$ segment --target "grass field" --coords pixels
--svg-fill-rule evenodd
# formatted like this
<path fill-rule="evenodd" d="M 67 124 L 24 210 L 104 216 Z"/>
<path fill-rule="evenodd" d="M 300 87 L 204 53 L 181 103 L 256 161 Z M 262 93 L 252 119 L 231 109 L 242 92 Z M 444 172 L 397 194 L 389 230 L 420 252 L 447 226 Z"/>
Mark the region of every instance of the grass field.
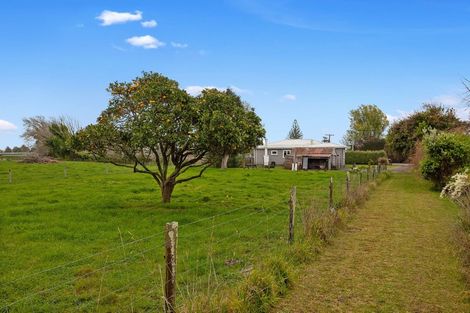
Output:
<path fill-rule="evenodd" d="M 337 200 L 344 189 L 345 172 L 339 171 L 322 172 L 318 171 L 294 172 L 282 169 L 209 169 L 202 178 L 177 186 L 170 205 L 161 205 L 159 190 L 150 177 L 106 164 L 73 162 L 50 164 L 23 164 L 10 161 L 0 161 L 0 308 L 0 312 L 88 312 L 141 312 L 162 307 L 163 231 L 166 222 L 178 221 L 180 225 L 178 249 L 178 303 L 189 301 L 198 293 L 215 293 L 219 289 L 234 286 L 254 264 L 286 246 L 289 190 L 292 185 L 296 185 L 300 208 L 311 202 L 326 208 L 329 176 L 342 183 L 334 190 Z M 13 171 L 13 183 L 8 183 L 8 169 Z"/>

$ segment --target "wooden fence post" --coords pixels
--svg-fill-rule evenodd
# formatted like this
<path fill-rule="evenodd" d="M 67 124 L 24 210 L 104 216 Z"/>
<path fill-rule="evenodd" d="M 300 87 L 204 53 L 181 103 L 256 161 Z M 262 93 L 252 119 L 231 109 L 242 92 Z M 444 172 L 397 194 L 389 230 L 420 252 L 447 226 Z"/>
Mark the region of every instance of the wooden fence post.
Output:
<path fill-rule="evenodd" d="M 13 170 L 9 169 L 9 173 L 8 180 L 11 185 L 12 182 L 12 171 Z"/>
<path fill-rule="evenodd" d="M 330 177 L 329 190 L 329 209 L 334 212 L 335 209 L 334 206 L 333 191 L 334 193 L 333 177 Z"/>
<path fill-rule="evenodd" d="M 371 180 L 370 179 L 370 172 L 371 166 L 369 165 L 367 169 L 367 181 Z"/>
<path fill-rule="evenodd" d="M 292 186 L 290 194 L 289 207 L 289 236 L 288 243 L 291 244 L 294 242 L 294 232 L 295 218 L 296 198 L 296 186 Z"/>
<path fill-rule="evenodd" d="M 166 262 L 166 269 L 165 292 L 165 313 L 175 313 L 176 285 L 176 276 L 177 254 L 178 227 L 178 222 L 172 222 L 166 224 L 165 231 L 165 248 L 166 252 L 165 256 Z"/>
<path fill-rule="evenodd" d="M 68 167 L 64 166 L 64 177 L 67 177 L 67 168 Z"/>
<path fill-rule="evenodd" d="M 362 185 L 362 170 L 360 170 L 359 173 L 359 185 Z"/>
<path fill-rule="evenodd" d="M 346 186 L 347 196 L 351 195 L 350 194 L 350 173 L 351 172 L 347 171 L 346 182 Z"/>

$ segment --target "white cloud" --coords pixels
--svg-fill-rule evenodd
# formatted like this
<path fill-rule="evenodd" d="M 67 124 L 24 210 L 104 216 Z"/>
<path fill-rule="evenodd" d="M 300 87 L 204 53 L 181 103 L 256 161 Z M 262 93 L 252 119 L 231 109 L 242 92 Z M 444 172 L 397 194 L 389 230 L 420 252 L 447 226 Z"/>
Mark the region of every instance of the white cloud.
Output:
<path fill-rule="evenodd" d="M 454 106 L 461 105 L 462 101 L 462 98 L 455 95 L 440 95 L 433 98 L 432 98 L 430 102 L 435 103 L 442 104 L 446 106 Z"/>
<path fill-rule="evenodd" d="M 129 22 L 134 21 L 138 21 L 142 19 L 142 12 L 140 11 L 135 11 L 134 13 L 128 12 L 118 12 L 106 10 L 104 10 L 100 15 L 96 17 L 96 19 L 100 20 L 102 26 L 107 26 L 115 24 L 120 24 Z"/>
<path fill-rule="evenodd" d="M 222 91 L 225 89 L 223 88 L 222 88 L 214 86 L 200 86 L 196 85 L 194 86 L 189 86 L 185 88 L 186 92 L 191 95 L 193 96 L 197 96 L 201 94 L 201 92 L 205 89 L 216 89 Z"/>
<path fill-rule="evenodd" d="M 171 45 L 176 48 L 187 48 L 188 46 L 188 44 L 183 43 L 171 42 Z"/>
<path fill-rule="evenodd" d="M 238 94 L 252 94 L 252 91 L 248 89 L 246 89 L 240 88 L 234 85 L 232 85 L 228 87 L 233 91 Z"/>
<path fill-rule="evenodd" d="M 445 95 L 440 95 L 433 98 L 429 101 L 426 102 L 441 104 L 446 107 L 451 108 L 453 108 L 457 117 L 463 120 L 468 120 L 470 116 L 470 112 L 468 107 L 465 105 L 462 97 L 457 95 L 449 94 L 443 94 Z"/>
<path fill-rule="evenodd" d="M 17 127 L 12 123 L 8 121 L 0 119 L 0 132 L 7 131 L 12 131 L 17 129 Z"/>
<path fill-rule="evenodd" d="M 414 112 L 409 111 L 398 110 L 397 109 L 395 114 L 386 114 L 387 118 L 391 125 L 392 124 L 400 120 L 407 117 L 413 113 Z"/>
<path fill-rule="evenodd" d="M 157 26 L 159 24 L 154 20 L 148 20 L 150 21 L 145 21 L 141 22 L 142 27 L 147 28 L 153 28 Z"/>
<path fill-rule="evenodd" d="M 238 94 L 247 94 L 251 93 L 251 91 L 247 89 L 243 89 L 233 85 L 229 85 L 231 86 L 225 88 L 221 87 L 213 86 L 203 86 L 195 85 L 193 86 L 189 86 L 185 88 L 186 92 L 191 95 L 193 96 L 197 96 L 201 94 L 201 92 L 205 89 L 216 89 L 220 91 L 224 91 L 228 88 L 229 88 L 234 92 Z"/>
<path fill-rule="evenodd" d="M 133 46 L 142 47 L 145 49 L 154 49 L 165 46 L 166 45 L 165 43 L 160 41 L 156 38 L 152 36 L 148 35 L 144 35 L 146 36 L 135 36 L 127 39 L 126 42 Z"/>
<path fill-rule="evenodd" d="M 297 100 L 297 99 L 296 95 L 290 94 L 285 94 L 285 95 L 281 97 L 281 101 L 293 101 Z"/>

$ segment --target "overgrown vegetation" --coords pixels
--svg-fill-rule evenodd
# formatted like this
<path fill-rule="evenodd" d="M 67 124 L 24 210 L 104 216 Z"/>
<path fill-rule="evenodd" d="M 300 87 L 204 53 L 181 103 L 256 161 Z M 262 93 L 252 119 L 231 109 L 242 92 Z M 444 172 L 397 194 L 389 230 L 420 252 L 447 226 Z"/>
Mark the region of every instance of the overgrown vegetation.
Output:
<path fill-rule="evenodd" d="M 386 137 L 386 150 L 389 157 L 396 162 L 401 162 L 406 161 L 412 157 L 415 151 L 416 144 L 421 141 L 428 132 L 433 129 L 441 131 L 447 131 L 468 125 L 464 122 L 459 120 L 455 114 L 455 110 L 451 108 L 447 108 L 441 105 L 435 104 L 425 104 L 421 111 L 416 112 L 411 115 L 396 122 L 391 125 Z"/>
<path fill-rule="evenodd" d="M 463 272 L 467 282 L 470 284 L 470 182 L 469 171 L 467 170 L 462 172 L 455 174 L 441 192 L 441 197 L 446 197 L 450 199 L 461 208 L 461 212 L 458 226 L 456 229 L 456 244 L 459 249 L 461 258 L 462 258 L 464 267 Z"/>
<path fill-rule="evenodd" d="M 32 150 L 35 154 L 34 158 L 41 162 L 43 157 L 49 157 L 60 158 L 66 160 L 71 160 L 80 159 L 76 150 L 76 144 L 77 146 L 75 135 L 80 129 L 80 125 L 74 120 L 68 117 L 50 118 L 48 119 L 42 116 L 34 116 L 36 117 L 24 118 L 23 122 L 25 130 L 22 136 L 24 140 L 32 145 Z"/>
<path fill-rule="evenodd" d="M 470 137 L 461 134 L 432 131 L 424 137 L 423 145 L 424 151 L 424 158 L 421 162 L 421 172 L 424 178 L 433 182 L 436 188 L 440 189 L 445 185 L 452 175 L 461 170 L 470 163 Z"/>

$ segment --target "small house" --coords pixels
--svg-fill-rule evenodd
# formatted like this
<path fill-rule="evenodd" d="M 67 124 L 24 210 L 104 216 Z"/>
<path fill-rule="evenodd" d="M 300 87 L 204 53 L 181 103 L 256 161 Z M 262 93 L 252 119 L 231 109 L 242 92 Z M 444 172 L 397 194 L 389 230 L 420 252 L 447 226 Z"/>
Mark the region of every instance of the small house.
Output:
<path fill-rule="evenodd" d="M 340 169 L 345 167 L 345 154 L 346 146 L 327 142 L 321 142 L 310 139 L 289 139 L 268 143 L 265 141 L 264 145 L 257 146 L 252 153 L 252 158 L 254 165 L 261 166 L 270 166 L 281 165 L 290 169 L 294 163 L 296 168 L 305 170 L 314 169 Z"/>

